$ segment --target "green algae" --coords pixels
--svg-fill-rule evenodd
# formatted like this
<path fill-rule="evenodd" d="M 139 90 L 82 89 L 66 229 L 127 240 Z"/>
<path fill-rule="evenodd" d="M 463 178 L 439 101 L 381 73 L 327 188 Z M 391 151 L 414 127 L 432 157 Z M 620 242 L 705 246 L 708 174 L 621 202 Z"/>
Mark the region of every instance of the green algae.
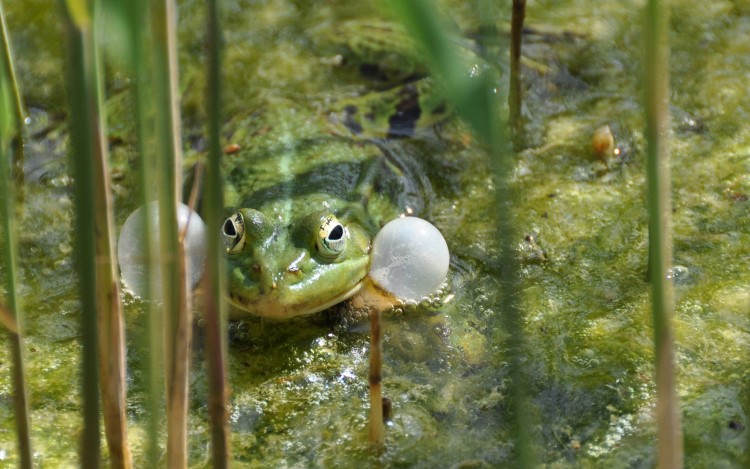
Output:
<path fill-rule="evenodd" d="M 522 196 L 512 215 L 526 238 L 518 240 L 528 347 L 525 365 L 530 380 L 537 458 L 553 467 L 638 467 L 654 465 L 653 363 L 646 262 L 647 240 L 642 149 L 640 2 L 570 2 L 529 2 L 527 23 L 555 34 L 527 35 L 523 53 L 538 66 L 524 68 L 528 148 L 519 154 L 513 180 Z M 689 467 L 740 467 L 747 449 L 747 416 L 750 289 L 750 135 L 747 87 L 749 10 L 739 2 L 673 2 L 671 42 L 677 367 L 684 422 L 686 460 Z M 420 157 L 415 167 L 429 196 L 416 208 L 444 232 L 452 253 L 451 300 L 431 317 L 409 315 L 389 319 L 385 332 L 384 394 L 391 399 L 394 411 L 383 462 L 394 467 L 500 466 L 510 460 L 505 341 L 497 328 L 495 267 L 485 260 L 499 248 L 493 238 L 494 194 L 490 166 L 463 124 L 450 120 L 410 141 L 395 142 L 396 151 Z M 70 181 L 65 163 L 60 50 L 54 10 L 31 1 L 7 4 L 9 25 L 19 61 L 19 76 L 36 131 L 31 142 L 21 245 L 22 296 L 29 315 L 27 355 L 32 411 L 32 437 L 38 463 L 53 467 L 75 464 L 78 421 L 79 308 L 72 283 Z M 367 449 L 367 332 L 334 329 L 322 317 L 282 324 L 248 320 L 230 325 L 231 426 L 236 467 L 354 467 L 373 460 Z M 361 18 L 386 20 L 375 5 L 331 2 L 317 5 L 279 0 L 272 2 L 228 2 L 226 29 L 227 134 L 230 142 L 251 146 L 270 122 L 325 118 L 330 103 L 373 88 L 355 65 L 336 65 L 330 32 L 335 25 Z M 201 153 L 201 3 L 182 3 L 180 25 L 182 87 L 188 154 Z M 109 103 L 114 165 L 121 177 L 115 181 L 119 221 L 131 212 L 133 132 L 127 85 L 112 82 Z M 195 360 L 190 421 L 191 465 L 208 466 L 205 369 Z M 127 352 L 131 378 L 129 415 L 136 462 L 142 457 L 144 383 L 137 346 Z M 0 347 L 0 459 L 15 462 L 6 346 Z M 594 129 L 610 124 L 620 153 L 605 166 L 589 149 Z M 471 2 L 454 2 L 455 21 L 467 33 L 479 29 Z M 139 335 L 140 304 L 128 302 L 130 342 Z M 499 21 L 509 20 L 509 10 L 495 9 Z"/>

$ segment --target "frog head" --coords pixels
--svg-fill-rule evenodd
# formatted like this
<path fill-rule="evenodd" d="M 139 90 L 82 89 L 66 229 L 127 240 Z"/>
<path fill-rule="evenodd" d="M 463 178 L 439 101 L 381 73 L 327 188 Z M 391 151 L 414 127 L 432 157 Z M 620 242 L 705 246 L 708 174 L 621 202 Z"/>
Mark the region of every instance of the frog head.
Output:
<path fill-rule="evenodd" d="M 281 319 L 318 312 L 340 302 L 356 293 L 367 273 L 369 264 L 370 236 L 361 226 L 345 214 L 338 217 L 333 213 L 314 211 L 302 215 L 291 225 L 276 221 L 274 217 L 254 209 L 242 208 L 226 219 L 222 227 L 222 234 L 227 252 L 229 301 L 235 307 L 261 317 Z"/>

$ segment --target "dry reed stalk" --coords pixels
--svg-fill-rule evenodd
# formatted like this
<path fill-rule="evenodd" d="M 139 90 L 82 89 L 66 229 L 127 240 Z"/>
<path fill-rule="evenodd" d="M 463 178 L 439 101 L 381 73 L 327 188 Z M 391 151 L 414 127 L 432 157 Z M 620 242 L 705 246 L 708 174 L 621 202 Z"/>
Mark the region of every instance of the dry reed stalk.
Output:
<path fill-rule="evenodd" d="M 213 468 L 228 468 L 230 463 L 230 434 L 228 420 L 229 389 L 227 385 L 226 314 L 223 302 L 224 280 L 224 266 L 221 240 L 219 230 L 214 228 L 221 225 L 221 218 L 223 210 L 223 180 L 221 170 L 222 149 L 221 144 L 221 115 L 222 111 L 221 80 L 221 49 L 222 43 L 219 4 L 218 0 L 208 0 L 207 5 L 207 84 L 206 103 L 208 122 L 209 157 L 205 185 L 205 214 L 208 227 L 215 227 L 208 232 L 208 249 L 206 265 L 206 291 L 204 309 L 204 317 L 206 332 L 206 355 L 209 385 L 209 416 L 211 423 L 211 443 Z"/>
<path fill-rule="evenodd" d="M 381 319 L 381 313 L 378 308 L 369 312 L 371 329 L 370 334 L 370 359 L 369 378 L 370 400 L 370 415 L 369 438 L 370 443 L 375 447 L 376 451 L 380 451 L 384 442 L 384 432 L 385 428 L 383 418 L 382 387 L 382 339 L 383 339 Z"/>
<path fill-rule="evenodd" d="M 160 243 L 161 249 L 162 294 L 164 326 L 164 347 L 167 413 L 167 465 L 171 468 L 187 468 L 187 433 L 188 383 L 192 318 L 185 278 L 184 244 L 180 238 L 177 225 L 176 206 L 181 197 L 181 174 L 182 160 L 178 87 L 176 23 L 176 5 L 174 0 L 160 0 L 151 4 L 151 22 L 153 46 L 153 75 L 156 133 L 159 180 Z"/>
<path fill-rule="evenodd" d="M 671 218 L 671 182 L 668 141 L 669 125 L 668 102 L 669 91 L 668 64 L 668 9 L 658 0 L 649 0 L 646 6 L 645 27 L 645 79 L 646 139 L 647 143 L 646 164 L 648 193 L 647 204 L 649 215 L 649 270 L 652 287 L 652 305 L 654 336 L 657 396 L 656 416 L 658 431 L 657 466 L 664 469 L 681 468 L 683 464 L 682 434 L 680 419 L 680 406 L 676 391 L 672 322 L 674 303 L 673 287 L 670 272 L 672 261 Z"/>
<path fill-rule="evenodd" d="M 185 279 L 186 271 L 184 255 L 184 244 L 181 239 L 178 243 L 178 268 L 180 281 L 178 291 L 180 301 L 177 305 L 176 317 L 170 325 L 172 334 L 167 333 L 166 381 L 167 387 L 167 465 L 171 468 L 186 468 L 188 451 L 187 442 L 187 420 L 189 399 L 188 385 L 190 362 L 190 346 L 192 338 L 192 315 L 189 309 Z"/>

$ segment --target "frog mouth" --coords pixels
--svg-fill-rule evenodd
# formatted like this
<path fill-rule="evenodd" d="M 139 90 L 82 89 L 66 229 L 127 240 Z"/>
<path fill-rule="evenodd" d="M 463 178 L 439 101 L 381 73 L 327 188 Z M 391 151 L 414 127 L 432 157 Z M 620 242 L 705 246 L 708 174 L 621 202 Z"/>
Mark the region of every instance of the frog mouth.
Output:
<path fill-rule="evenodd" d="M 335 297 L 328 301 L 316 306 L 314 306 L 306 310 L 299 312 L 298 315 L 307 315 L 319 312 L 329 308 L 349 298 L 357 293 L 361 289 L 363 285 L 362 280 L 351 289 L 342 294 Z"/>
<path fill-rule="evenodd" d="M 283 319 L 295 316 L 300 316 L 313 314 L 329 308 L 349 298 L 357 293 L 362 287 L 364 282 L 361 280 L 350 289 L 320 304 L 310 306 L 306 309 L 302 309 L 292 311 L 287 307 L 271 303 L 262 304 L 254 303 L 253 305 L 245 304 L 230 295 L 227 300 L 232 307 L 258 315 L 258 316 L 273 319 Z"/>

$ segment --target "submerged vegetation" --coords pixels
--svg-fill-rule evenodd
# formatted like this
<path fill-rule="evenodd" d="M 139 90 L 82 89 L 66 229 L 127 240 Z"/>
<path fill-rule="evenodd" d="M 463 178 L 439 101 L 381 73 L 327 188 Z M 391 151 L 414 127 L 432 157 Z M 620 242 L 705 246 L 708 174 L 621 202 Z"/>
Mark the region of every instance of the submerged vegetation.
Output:
<path fill-rule="evenodd" d="M 32 452 L 23 437 L 25 419 L 14 406 L 26 392 L 10 384 L 25 355 L 33 463 L 42 466 L 110 466 L 240 467 L 359 466 L 379 458 L 386 467 L 482 467 L 542 463 L 557 467 L 681 465 L 743 467 L 749 451 L 750 247 L 750 138 L 745 70 L 750 66 L 750 45 L 740 40 L 750 27 L 750 9 L 735 2 L 671 1 L 671 15 L 635 2 L 527 2 L 519 81 L 508 78 L 519 67 L 506 59 L 518 43 L 518 18 L 511 29 L 512 7 L 526 2 L 392 1 L 388 10 L 377 2 L 212 2 L 182 1 L 175 17 L 174 2 L 75 2 L 54 10 L 40 0 L 4 3 L 27 115 L 24 176 L 15 188 L 24 198 L 3 194 L 0 324 L 7 329 L 0 351 L 0 462 L 28 465 Z M 225 322 L 223 256 L 218 226 L 237 201 L 301 192 L 336 168 L 353 168 L 371 160 L 400 177 L 370 179 L 369 205 L 385 214 L 394 209 L 428 219 L 442 231 L 452 252 L 448 291 L 441 301 L 382 316 L 382 402 L 385 409 L 382 451 L 373 452 L 368 440 L 368 323 L 341 319 L 346 307 L 283 322 L 246 318 Z M 116 293 L 109 300 L 124 302 L 124 349 L 96 329 L 116 316 L 96 316 L 96 281 L 112 282 L 93 270 L 106 264 L 94 249 L 112 216 L 117 226 L 158 187 L 163 213 L 174 212 L 185 177 L 186 194 L 199 179 L 206 168 L 199 208 L 211 228 L 208 275 L 188 308 L 179 265 L 180 239 L 176 223 L 160 223 L 164 283 L 163 305 Z M 99 424 L 100 364 L 123 353 L 128 386 L 120 437 L 121 451 Z M 14 115 L 13 80 L 5 69 L 1 97 L 2 182 L 9 182 Z M 84 194 L 87 179 L 106 192 L 109 174 L 115 211 L 106 209 L 106 194 Z M 107 116 L 107 138 L 98 132 L 97 101 Z M 663 159 L 666 136 L 671 146 L 673 186 Z M 95 166 L 81 156 L 98 153 L 111 168 Z M 332 185 L 358 178 L 353 170 L 330 179 Z M 29 319 L 14 322 L 16 296 Z M 660 40 L 642 42 L 652 27 L 661 27 Z M 59 23 L 67 7 L 73 22 L 64 32 Z M 94 42 L 96 27 L 108 30 L 101 43 Z M 97 355 L 98 343 L 115 347 Z M 513 142 L 504 119 L 512 118 Z"/>

